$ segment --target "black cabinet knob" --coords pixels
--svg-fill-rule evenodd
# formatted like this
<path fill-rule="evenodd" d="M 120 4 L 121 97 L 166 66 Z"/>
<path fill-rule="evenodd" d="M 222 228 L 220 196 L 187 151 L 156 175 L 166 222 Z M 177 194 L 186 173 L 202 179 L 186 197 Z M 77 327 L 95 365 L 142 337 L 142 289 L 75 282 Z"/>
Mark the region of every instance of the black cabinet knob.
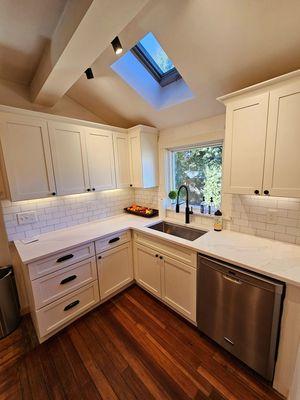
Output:
<path fill-rule="evenodd" d="M 259 195 L 259 190 L 255 190 L 254 193 L 257 195 Z"/>
<path fill-rule="evenodd" d="M 95 191 L 95 188 L 92 188 L 92 191 Z"/>
<path fill-rule="evenodd" d="M 264 195 L 269 195 L 269 190 L 264 190 Z"/>
<path fill-rule="evenodd" d="M 92 190 L 89 188 L 85 190 L 89 191 L 87 192 L 90 192 Z"/>
<path fill-rule="evenodd" d="M 156 254 L 155 257 L 158 257 L 158 254 Z"/>
<path fill-rule="evenodd" d="M 159 257 L 162 261 L 163 257 L 162 256 Z"/>
<path fill-rule="evenodd" d="M 99 261 L 102 257 L 103 256 L 98 256 Z"/>
<path fill-rule="evenodd" d="M 56 194 L 56 192 L 52 192 L 52 195 L 55 196 Z"/>
<path fill-rule="evenodd" d="M 130 188 L 131 187 L 134 185 L 130 184 Z"/>

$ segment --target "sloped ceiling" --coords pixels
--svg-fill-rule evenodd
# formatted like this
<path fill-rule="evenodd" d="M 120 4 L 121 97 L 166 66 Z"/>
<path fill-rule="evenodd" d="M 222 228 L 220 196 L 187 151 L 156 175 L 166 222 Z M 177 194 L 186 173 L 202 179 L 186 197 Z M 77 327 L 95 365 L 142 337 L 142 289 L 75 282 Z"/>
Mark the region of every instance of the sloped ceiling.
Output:
<path fill-rule="evenodd" d="M 119 35 L 125 51 L 129 50 L 135 43 L 149 31 L 153 32 L 195 95 L 195 99 L 182 104 L 158 111 L 154 109 L 109 68 L 116 59 L 110 44 L 92 66 L 95 79 L 87 80 L 83 75 L 69 91 L 69 96 L 110 123 L 124 127 L 128 127 L 138 123 L 142 123 L 164 128 L 182 124 L 223 113 L 224 107 L 216 101 L 216 97 L 300 68 L 300 26 L 299 22 L 300 8 L 299 0 L 180 0 L 152 0 L 132 22 Z"/>
<path fill-rule="evenodd" d="M 67 0 L 1 0 L 0 5 L 0 78 L 14 82 L 28 85 L 30 82 L 36 69 L 46 43 L 50 39 Z"/>

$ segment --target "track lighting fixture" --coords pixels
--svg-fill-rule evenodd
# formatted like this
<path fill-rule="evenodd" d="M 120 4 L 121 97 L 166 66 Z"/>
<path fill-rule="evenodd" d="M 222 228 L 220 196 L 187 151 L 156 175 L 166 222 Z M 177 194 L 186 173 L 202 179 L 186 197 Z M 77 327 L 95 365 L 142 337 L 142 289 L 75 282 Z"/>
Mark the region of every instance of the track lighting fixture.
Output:
<path fill-rule="evenodd" d="M 91 68 L 89 68 L 85 70 L 85 72 L 87 79 L 93 79 L 94 77 L 93 72 Z"/>
<path fill-rule="evenodd" d="M 111 43 L 114 50 L 117 55 L 121 54 L 123 50 L 121 43 L 118 37 L 119 36 L 115 37 Z"/>

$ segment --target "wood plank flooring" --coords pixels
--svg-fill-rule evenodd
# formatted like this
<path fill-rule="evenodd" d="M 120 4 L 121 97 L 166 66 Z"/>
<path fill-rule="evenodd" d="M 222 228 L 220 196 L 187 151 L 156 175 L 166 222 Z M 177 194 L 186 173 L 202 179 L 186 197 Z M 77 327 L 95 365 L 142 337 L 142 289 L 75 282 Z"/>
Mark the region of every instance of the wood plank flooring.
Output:
<path fill-rule="evenodd" d="M 149 400 L 158 399 L 178 400 L 182 399 L 211 400 L 278 400 L 282 398 L 258 376 L 201 334 L 193 327 L 137 286 L 133 286 L 80 319 L 43 344 L 38 346 L 30 318 L 25 316 L 20 326 L 14 333 L 0 341 L 0 399 L 30 399 L 34 400 L 71 399 L 103 399 L 107 400 L 130 399 Z"/>

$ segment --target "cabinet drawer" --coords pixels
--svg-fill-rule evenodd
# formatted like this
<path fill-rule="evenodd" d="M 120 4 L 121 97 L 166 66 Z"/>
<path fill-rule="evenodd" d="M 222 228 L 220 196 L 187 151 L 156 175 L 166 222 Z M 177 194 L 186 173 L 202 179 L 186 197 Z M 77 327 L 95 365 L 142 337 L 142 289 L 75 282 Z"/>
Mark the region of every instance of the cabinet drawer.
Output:
<path fill-rule="evenodd" d="M 97 270 L 95 257 L 91 258 L 64 268 L 33 281 L 32 286 L 33 295 L 36 309 L 43 307 L 52 302 L 97 279 Z"/>
<path fill-rule="evenodd" d="M 28 264 L 29 275 L 31 280 L 36 279 L 70 265 L 82 260 L 87 259 L 95 255 L 95 251 L 93 243 L 88 243 L 65 251 L 63 251 Z"/>
<path fill-rule="evenodd" d="M 91 308 L 99 302 L 99 290 L 97 280 L 92 283 L 85 286 L 55 302 L 37 311 L 36 316 L 39 329 L 39 333 L 41 337 L 45 336 L 67 323 L 79 315 Z"/>
<path fill-rule="evenodd" d="M 129 230 L 128 231 L 116 233 L 106 237 L 102 239 L 97 240 L 95 243 L 96 251 L 97 254 L 104 251 L 115 247 L 127 242 L 131 240 L 131 234 Z"/>
<path fill-rule="evenodd" d="M 197 253 L 194 251 L 186 248 L 177 244 L 169 242 L 165 240 L 158 239 L 138 232 L 134 232 L 134 240 L 137 242 L 150 247 L 171 257 L 185 263 L 186 264 L 196 268 L 197 258 Z"/>

